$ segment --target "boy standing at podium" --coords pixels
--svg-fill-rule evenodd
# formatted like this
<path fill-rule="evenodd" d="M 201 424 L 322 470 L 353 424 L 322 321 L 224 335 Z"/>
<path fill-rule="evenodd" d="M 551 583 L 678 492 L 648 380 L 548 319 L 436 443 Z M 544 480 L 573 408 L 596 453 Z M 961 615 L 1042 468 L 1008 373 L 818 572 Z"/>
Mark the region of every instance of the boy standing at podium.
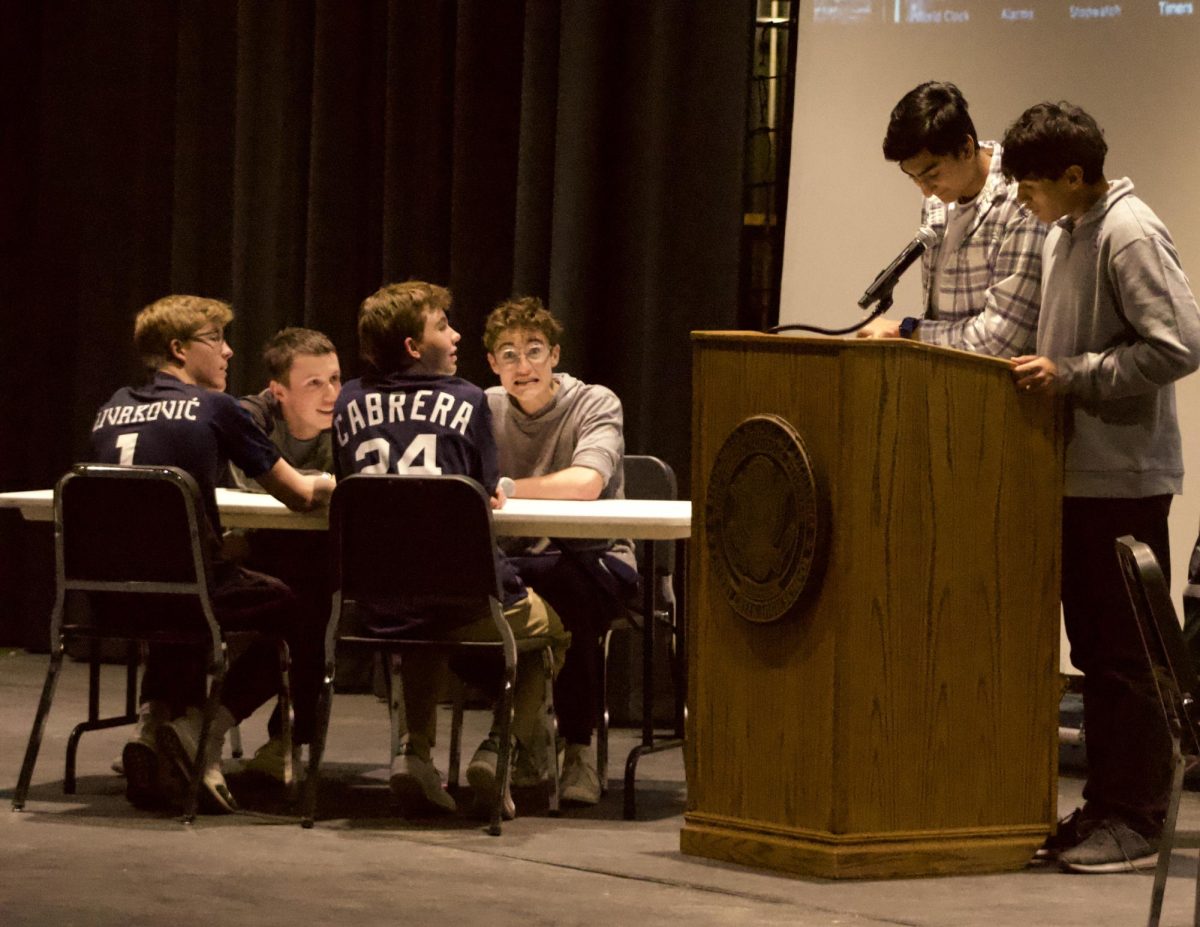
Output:
<path fill-rule="evenodd" d="M 913 88 L 893 108 L 883 146 L 885 159 L 895 162 L 924 195 L 920 224 L 935 231 L 938 240 L 922 256 L 922 304 L 919 313 L 899 321 L 879 318 L 859 331 L 859 337 L 907 337 L 927 343 L 1003 357 L 1029 352 L 1033 347 L 1038 315 L 1042 247 L 1047 229 L 1019 205 L 1015 184 L 1006 182 L 1002 169 L 1003 149 L 997 142 L 980 142 L 965 99 L 954 83 L 930 81 Z"/>
<path fill-rule="evenodd" d="M 1169 579 L 1168 514 L 1173 494 L 1181 493 L 1183 468 L 1173 382 L 1200 367 L 1200 313 L 1167 228 L 1134 191 L 1129 178 L 1107 181 L 1103 172 L 1107 146 L 1099 126 L 1089 114 L 1068 103 L 1043 103 L 1026 110 L 1005 134 L 1005 173 L 1017 180 L 1021 202 L 1051 227 L 1045 245 L 1043 290 L 1036 353 L 1013 358 L 1017 389 L 1032 393 L 1054 390 L 1066 396 L 1069 417 L 1062 522 L 1062 600 L 1072 662 L 1084 673 L 1084 713 L 1089 771 L 1084 806 L 1061 822 L 1043 850 L 1069 872 L 1112 872 L 1154 864 L 1170 786 L 1170 743 L 1115 552 L 1114 539 L 1128 534 L 1149 545 Z"/>

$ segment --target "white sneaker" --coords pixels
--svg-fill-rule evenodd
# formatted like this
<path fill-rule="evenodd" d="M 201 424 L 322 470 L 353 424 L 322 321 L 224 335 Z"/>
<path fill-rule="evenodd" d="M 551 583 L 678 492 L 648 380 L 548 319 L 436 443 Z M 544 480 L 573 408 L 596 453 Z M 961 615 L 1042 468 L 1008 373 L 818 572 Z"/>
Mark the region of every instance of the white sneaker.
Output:
<path fill-rule="evenodd" d="M 479 745 L 467 769 L 467 780 L 473 791 L 472 814 L 478 817 L 489 818 L 495 805 L 499 784 L 497 772 L 499 755 L 499 745 L 496 739 L 490 736 Z M 515 806 L 510 790 L 506 787 L 501 808 L 502 819 L 511 820 L 516 818 Z"/>
<path fill-rule="evenodd" d="M 244 772 L 251 773 L 266 777 L 288 786 L 300 777 L 302 769 L 302 761 L 301 746 L 294 743 L 289 756 L 282 738 L 272 737 L 257 750 L 252 758 L 244 762 L 242 768 Z"/>
<path fill-rule="evenodd" d="M 406 814 L 416 816 L 430 810 L 453 813 L 457 808 L 454 798 L 444 789 L 442 777 L 431 760 L 419 756 L 410 745 L 405 744 L 393 759 L 389 784 L 392 791 L 399 801 Z"/>
<path fill-rule="evenodd" d="M 180 802 L 185 794 L 199 740 L 203 716 L 199 709 L 189 708 L 186 714 L 158 728 L 157 745 L 164 762 L 159 766 L 166 774 L 167 781 L 164 785 L 176 800 Z M 231 813 L 237 811 L 238 807 L 223 776 L 220 759 L 225 735 L 215 736 L 215 731 L 210 733 L 206 747 L 200 794 L 201 808 L 210 813 Z"/>
<path fill-rule="evenodd" d="M 588 745 L 567 743 L 560 782 L 561 787 L 560 796 L 562 801 L 576 804 L 595 805 L 600 802 L 601 790 L 595 760 Z"/>

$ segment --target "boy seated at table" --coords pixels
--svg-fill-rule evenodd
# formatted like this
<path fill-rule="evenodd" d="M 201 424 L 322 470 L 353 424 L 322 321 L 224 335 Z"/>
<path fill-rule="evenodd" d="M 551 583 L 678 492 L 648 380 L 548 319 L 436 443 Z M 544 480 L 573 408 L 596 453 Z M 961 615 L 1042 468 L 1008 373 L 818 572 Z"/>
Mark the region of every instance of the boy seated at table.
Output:
<path fill-rule="evenodd" d="M 446 318 L 452 297 L 447 289 L 417 280 L 385 286 L 362 302 L 357 322 L 364 377 L 346 382 L 333 413 L 337 473 L 440 473 L 469 475 L 493 495 L 493 507 L 503 506 L 504 496 L 497 488 L 499 473 L 487 402 L 482 389 L 456 376 L 459 336 Z M 435 742 L 437 701 L 446 660 L 442 655 L 406 655 L 400 666 L 407 730 L 391 769 L 390 785 L 408 814 L 428 810 L 454 811 L 456 807 L 432 761 L 431 750 Z M 501 557 L 505 615 L 517 639 L 546 635 L 552 639 L 555 673 L 571 640 L 554 609 L 522 582 L 511 565 Z M 380 607 L 362 617 L 370 632 L 383 635 L 420 636 L 422 629 L 436 623 L 441 636 L 450 623 L 457 638 L 486 639 L 496 635 L 490 617 L 401 612 Z M 519 742 L 529 743 L 539 729 L 545 681 L 539 654 L 527 654 L 520 659 L 514 697 L 513 732 Z M 483 815 L 492 807 L 500 785 L 497 775 L 499 725 L 495 725 L 475 753 L 466 772 L 475 797 L 475 811 Z M 513 818 L 515 809 L 507 789 L 504 795 L 504 816 Z M 396 531 L 420 530 L 412 525 L 396 525 Z"/>
<path fill-rule="evenodd" d="M 287 462 L 300 473 L 319 474 L 334 470 L 332 439 L 333 406 L 341 387 L 341 370 L 335 347 L 324 333 L 307 328 L 287 327 L 269 338 L 261 354 L 269 376 L 267 389 L 243 397 L 238 401 Z M 238 547 L 246 565 L 282 579 L 316 614 L 329 614 L 331 593 L 327 531 L 256 529 L 238 536 Z M 243 766 L 243 770 L 284 782 L 287 768 L 278 707 L 268 719 L 269 738 Z M 247 477 L 235 464 L 229 467 L 233 484 L 244 491 L 267 492 L 257 481 Z M 293 769 L 299 769 L 298 755 L 293 757 Z"/>
<path fill-rule="evenodd" d="M 536 297 L 513 298 L 497 306 L 486 320 L 484 340 L 490 366 L 502 384 L 487 391 L 502 475 L 513 479 L 513 497 L 592 500 L 624 497 L 624 449 L 622 404 L 617 396 L 605 386 L 585 383 L 566 373 L 554 372 L 559 362 L 562 326 Z M 638 577 L 632 542 L 626 539 L 552 541 L 547 538 L 506 538 L 500 542 L 524 581 L 535 586 L 561 617 L 574 642 L 553 690 L 560 734 L 566 742 L 560 796 L 566 802 L 595 805 L 602 793 L 590 740 L 595 728 L 601 636 L 636 589 Z M 544 744 L 532 752 L 521 750 L 515 770 L 517 785 L 539 780 L 548 768 Z"/>
<path fill-rule="evenodd" d="M 296 741 L 310 738 L 320 667 L 321 615 L 309 614 L 288 586 L 276 578 L 240 567 L 221 556 L 222 531 L 214 488 L 231 460 L 292 510 L 303 511 L 328 502 L 333 489 L 332 477 L 302 475 L 290 466 L 225 389 L 228 362 L 233 353 L 223 335 L 234 314 L 226 302 L 194 296 L 172 294 L 146 307 L 135 318 L 134 343 L 152 378 L 146 385 L 119 389 L 99 411 L 91 435 L 93 460 L 108 464 L 177 466 L 191 475 L 199 487 L 213 563 L 212 605 L 219 625 L 281 633 L 291 648 Z M 205 678 L 202 656 L 177 647 L 151 647 L 143 677 L 138 729 L 122 752 L 128 799 L 137 806 L 154 806 L 165 798 L 178 798 L 198 749 Z M 277 692 L 278 662 L 272 646 L 251 646 L 235 658 L 227 672 L 220 705 L 203 748 L 206 756 L 201 795 L 203 809 L 219 812 L 237 810 L 220 768 L 224 735 Z"/>

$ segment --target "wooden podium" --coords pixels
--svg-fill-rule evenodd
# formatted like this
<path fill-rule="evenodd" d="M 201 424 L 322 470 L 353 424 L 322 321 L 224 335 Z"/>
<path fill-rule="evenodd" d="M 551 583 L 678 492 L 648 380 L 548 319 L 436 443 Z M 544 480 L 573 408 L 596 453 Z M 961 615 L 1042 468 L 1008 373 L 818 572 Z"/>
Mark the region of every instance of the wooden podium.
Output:
<path fill-rule="evenodd" d="M 866 878 L 1010 870 L 1025 866 L 1056 820 L 1062 416 L 1054 400 L 1018 395 L 1004 361 L 902 341 L 811 339 L 743 333 L 694 332 L 693 525 L 689 575 L 687 805 L 680 849 L 686 853 L 817 877 Z M 772 437 L 740 427 L 757 415 L 779 434 L 781 421 L 798 433 L 812 466 L 819 505 L 806 507 L 801 493 L 776 493 L 784 522 L 803 525 L 809 535 L 777 541 L 755 536 L 779 514 L 764 506 L 748 512 L 745 488 L 789 473 L 789 464 L 772 463 Z M 758 584 L 785 587 L 805 548 L 813 568 L 795 603 L 775 620 Z M 781 564 L 755 566 L 764 553 L 785 548 Z M 813 543 L 813 515 L 823 530 Z M 739 482 L 742 500 L 726 491 Z"/>

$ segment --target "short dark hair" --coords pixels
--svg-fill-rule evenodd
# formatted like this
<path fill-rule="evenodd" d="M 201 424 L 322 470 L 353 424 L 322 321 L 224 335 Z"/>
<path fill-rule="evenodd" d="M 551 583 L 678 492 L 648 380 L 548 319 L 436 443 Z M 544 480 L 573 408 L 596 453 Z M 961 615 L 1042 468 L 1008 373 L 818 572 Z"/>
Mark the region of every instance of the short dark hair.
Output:
<path fill-rule="evenodd" d="M 358 321 L 359 346 L 361 359 L 373 373 L 380 376 L 406 370 L 417 361 L 406 350 L 405 341 L 410 337 L 417 341 L 423 337 L 426 315 L 439 309 L 447 311 L 451 303 L 451 292 L 443 287 L 421 281 L 410 280 L 386 285 L 364 300 L 359 310 Z"/>
<path fill-rule="evenodd" d="M 559 344 L 563 328 L 562 324 L 548 311 L 538 297 L 515 297 L 501 303 L 493 309 L 486 320 L 483 339 L 486 350 L 493 354 L 500 338 L 506 331 L 513 329 L 539 332 L 545 339 L 548 346 L 552 348 Z"/>
<path fill-rule="evenodd" d="M 889 161 L 898 162 L 907 160 L 926 150 L 935 155 L 945 155 L 957 151 L 969 137 L 977 147 L 979 139 L 964 97 L 953 83 L 930 81 L 922 84 L 907 93 L 893 108 L 883 144 L 884 157 Z"/>
<path fill-rule="evenodd" d="M 324 333 L 311 329 L 299 327 L 288 327 L 281 330 L 269 339 L 264 347 L 262 356 L 270 377 L 274 381 L 285 384 L 295 359 L 296 355 L 306 355 L 321 356 L 336 352 L 333 344 Z"/>
<path fill-rule="evenodd" d="M 1057 103 L 1042 102 L 1029 108 L 1008 128 L 1003 140 L 1002 171 L 1009 180 L 1041 179 L 1057 181 L 1070 166 L 1077 165 L 1082 169 L 1084 182 L 1090 184 L 1102 180 L 1107 146 L 1103 133 L 1095 119 L 1081 108 L 1065 101 Z"/>

